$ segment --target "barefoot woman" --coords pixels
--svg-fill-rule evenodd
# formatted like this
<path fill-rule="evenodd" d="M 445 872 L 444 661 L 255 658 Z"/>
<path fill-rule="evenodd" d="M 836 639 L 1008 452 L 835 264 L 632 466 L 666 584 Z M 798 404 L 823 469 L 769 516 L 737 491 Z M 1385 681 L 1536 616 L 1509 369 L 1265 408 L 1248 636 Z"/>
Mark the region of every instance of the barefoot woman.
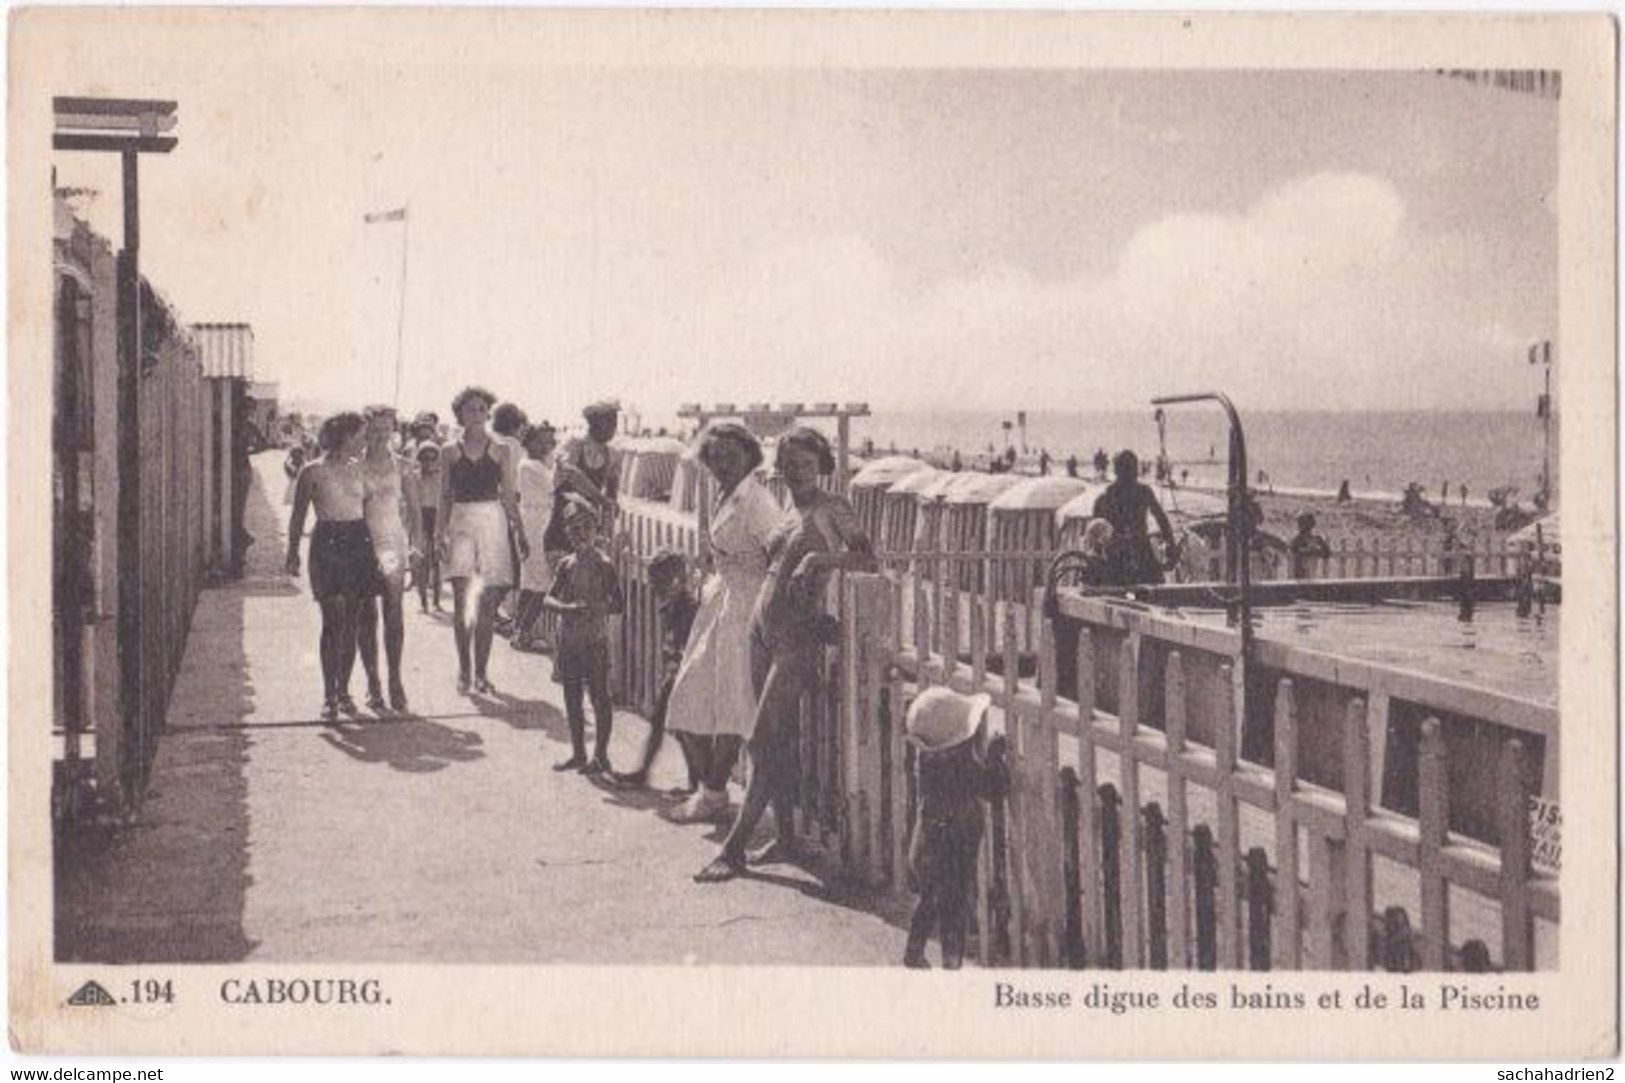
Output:
<path fill-rule="evenodd" d="M 300 570 L 299 546 L 307 510 L 314 506 L 317 522 L 311 537 L 309 558 L 312 593 L 322 610 L 320 655 L 324 686 L 323 720 L 333 720 L 340 711 L 352 715 L 357 711 L 347 689 L 355 658 L 358 614 L 362 604 L 378 591 L 379 572 L 372 541 L 364 516 L 364 484 L 358 459 L 364 443 L 365 422 L 359 414 L 345 411 L 326 420 L 320 429 L 321 458 L 304 466 L 298 476 L 288 534 L 287 571 L 296 577 Z"/>
<path fill-rule="evenodd" d="M 407 698 L 400 674 L 404 642 L 403 597 L 406 571 L 419 547 L 420 517 L 417 513 L 416 480 L 406 460 L 397 455 L 392 446 L 396 428 L 396 411 L 390 406 L 371 406 L 366 409 L 366 450 L 361 462 L 365 495 L 364 513 L 382 575 L 380 595 L 389 686 L 389 706 L 397 711 L 407 709 Z M 378 670 L 377 645 L 378 605 L 370 597 L 362 604 L 358 622 L 360 652 L 369 687 L 367 706 L 376 712 L 385 706 Z"/>
<path fill-rule="evenodd" d="M 801 697 L 819 681 L 823 647 L 828 638 L 823 602 L 828 573 L 833 569 L 872 570 L 875 566 L 871 545 L 846 498 L 819 489 L 819 477 L 833 472 L 835 460 L 826 438 L 815 430 L 798 426 L 779 440 L 775 462 L 793 502 L 769 540 L 770 569 L 759 593 L 751 620 L 751 667 L 759 702 L 747 744 L 753 766 L 742 807 L 718 857 L 694 878 L 702 884 L 736 877 L 746 864 L 746 848 L 755 826 L 771 804 L 777 825 L 777 841 L 751 858 L 763 864 L 792 856 L 795 845 L 791 800 L 794 792 L 797 735 Z"/>
<path fill-rule="evenodd" d="M 438 544 L 454 594 L 454 630 L 459 663 L 458 691 L 466 693 L 472 688 L 483 694 L 495 691 L 486 673 L 493 636 L 496 605 L 511 585 L 513 564 L 510 534 L 518 538 L 521 560 L 528 552 L 518 520 L 516 463 L 508 451 L 491 436 L 486 426 L 495 396 L 482 388 L 470 387 L 457 394 L 451 408 L 463 432 L 444 452 L 438 521 L 445 525 Z"/>

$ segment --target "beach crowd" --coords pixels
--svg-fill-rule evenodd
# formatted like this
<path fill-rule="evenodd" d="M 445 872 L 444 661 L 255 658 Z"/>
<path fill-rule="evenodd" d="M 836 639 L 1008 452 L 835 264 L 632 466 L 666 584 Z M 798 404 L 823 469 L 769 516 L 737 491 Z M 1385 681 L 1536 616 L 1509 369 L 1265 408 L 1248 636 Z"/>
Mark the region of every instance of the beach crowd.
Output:
<path fill-rule="evenodd" d="M 406 598 L 414 592 L 422 612 L 441 611 L 444 586 L 450 586 L 458 694 L 493 696 L 489 664 L 495 638 L 506 635 L 516 650 L 552 655 L 552 678 L 561 688 L 572 747 L 552 769 L 620 788 L 643 789 L 668 732 L 683 758 L 684 780 L 665 815 L 678 823 L 712 821 L 729 825 L 718 854 L 693 876 L 699 884 L 731 880 L 751 866 L 801 857 L 793 817 L 801 700 L 822 679 L 824 650 L 839 639 L 840 627 L 824 603 L 831 572 L 876 570 L 875 551 L 847 498 L 823 483 L 836 469 L 836 453 L 819 430 L 799 425 L 777 437 L 770 464 L 790 497 L 783 508 L 761 477 L 767 453 L 753 432 L 737 422 L 715 421 L 694 437 L 693 455 L 715 483 L 699 567 L 669 548 L 648 555 L 644 574 L 660 608 L 662 677 L 641 755 L 618 771 L 609 760 L 612 726 L 610 620 L 626 606 L 619 514 L 618 404 L 605 399 L 582 409 L 583 432 L 560 442 L 558 429 L 480 387 L 467 387 L 452 399 L 449 425 L 429 411 L 404 421 L 387 405 L 325 418 L 314 446 L 290 451 L 287 572 L 305 575 L 320 610 L 321 720 L 329 725 L 362 714 L 348 689 L 358 655 L 366 677 L 365 707 L 379 718 L 411 709 L 402 676 Z M 908 859 L 918 898 L 904 962 L 923 967 L 928 936 L 939 930 L 945 967 L 960 966 L 973 895 L 983 802 L 998 799 L 1007 785 L 1000 742 L 986 739 L 987 699 L 933 688 L 916 697 L 905 719 L 919 794 Z M 1163 568 L 1147 537 L 1148 516 L 1170 542 L 1173 532 L 1131 451 L 1112 463 L 1118 480 L 1101 495 L 1087 540 L 1102 582 L 1160 582 Z M 764 847 L 748 849 L 757 826 L 770 811 L 776 831 Z M 729 791 L 741 762 L 749 764 L 741 803 L 735 809 Z M 306 560 L 300 552 L 313 513 Z"/>

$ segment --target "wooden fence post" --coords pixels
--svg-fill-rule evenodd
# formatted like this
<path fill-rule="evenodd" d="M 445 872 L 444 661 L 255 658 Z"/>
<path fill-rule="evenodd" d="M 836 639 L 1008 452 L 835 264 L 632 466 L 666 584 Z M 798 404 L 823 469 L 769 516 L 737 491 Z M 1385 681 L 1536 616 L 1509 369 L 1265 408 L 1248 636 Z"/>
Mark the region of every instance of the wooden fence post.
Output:
<path fill-rule="evenodd" d="M 1121 801 L 1115 788 L 1108 783 L 1099 787 L 1098 793 L 1100 813 L 1104 962 L 1108 968 L 1120 969 L 1124 968 L 1122 905 L 1124 886 L 1121 879 L 1120 855 L 1121 843 L 1119 827 Z"/>
<path fill-rule="evenodd" d="M 1196 948 L 1196 968 L 1205 971 L 1215 970 L 1217 961 L 1217 918 L 1215 909 L 1217 882 L 1217 863 L 1215 858 L 1213 834 L 1208 824 L 1199 824 L 1193 833 L 1193 844 L 1195 895 L 1194 903 Z"/>
<path fill-rule="evenodd" d="M 1062 877 L 1066 903 L 1062 965 L 1072 969 L 1082 968 L 1087 964 L 1083 927 L 1083 911 L 1081 897 L 1079 822 L 1079 779 L 1073 768 L 1069 766 L 1060 771 L 1061 799 L 1061 813 L 1063 829 L 1063 866 Z"/>
<path fill-rule="evenodd" d="M 1503 746 L 1499 767 L 1498 825 L 1500 834 L 1501 884 L 1500 898 L 1503 935 L 1503 968 L 1508 971 L 1528 971 L 1534 967 L 1534 927 L 1527 886 L 1531 875 L 1532 847 L 1529 809 L 1532 792 L 1531 774 L 1523 743 L 1513 738 Z"/>
<path fill-rule="evenodd" d="M 1269 867 L 1267 854 L 1262 847 L 1253 847 L 1246 855 L 1247 882 L 1248 956 L 1249 970 L 1262 971 L 1271 969 L 1271 918 L 1272 894 L 1269 879 Z"/>
<path fill-rule="evenodd" d="M 1422 969 L 1433 971 L 1445 971 L 1449 950 L 1448 890 L 1442 852 L 1447 839 L 1449 799 L 1444 743 L 1438 718 L 1430 717 L 1423 722 L 1418 788 L 1420 846 L 1418 856 L 1421 902 Z"/>
<path fill-rule="evenodd" d="M 1091 629 L 1083 624 L 1079 630 L 1076 658 L 1079 729 L 1077 736 L 1079 788 L 1078 822 L 1082 925 L 1086 953 L 1096 961 L 1104 958 L 1104 919 L 1101 890 L 1105 859 L 1102 855 L 1096 812 L 1098 782 L 1094 722 L 1096 676 L 1094 646 Z"/>
<path fill-rule="evenodd" d="M 884 578 L 878 575 L 848 574 L 845 595 L 846 625 L 842 652 L 841 749 L 844 754 L 842 786 L 850 848 L 857 871 L 867 882 L 878 883 L 884 878 L 882 833 L 877 820 L 881 807 L 881 706 L 888 684 L 891 592 Z"/>
<path fill-rule="evenodd" d="M 1348 968 L 1363 969 L 1369 965 L 1369 931 L 1373 913 L 1370 854 L 1367 847 L 1366 828 L 1371 808 L 1371 789 L 1368 730 L 1368 708 L 1363 700 L 1357 698 L 1348 705 L 1345 717 L 1343 756 L 1343 777 L 1345 805 L 1344 888 L 1344 937 L 1345 963 Z"/>
<path fill-rule="evenodd" d="M 1187 721 L 1186 691 L 1180 651 L 1170 651 L 1165 667 L 1165 724 L 1168 760 L 1167 781 L 1172 840 L 1168 848 L 1170 894 L 1168 925 L 1172 964 L 1175 968 L 1186 969 L 1191 965 L 1188 911 L 1190 887 L 1186 856 L 1186 841 L 1189 837 L 1186 785 L 1183 761 L 1186 743 Z"/>
<path fill-rule="evenodd" d="M 1234 682 L 1231 666 L 1221 665 L 1216 688 L 1216 710 L 1215 749 L 1218 789 L 1218 868 L 1217 933 L 1218 965 L 1220 969 L 1239 969 L 1241 965 L 1239 896 L 1239 865 L 1241 860 L 1238 810 L 1235 796 L 1236 736 L 1234 717 Z"/>
<path fill-rule="evenodd" d="M 1291 680 L 1283 679 L 1278 682 L 1275 703 L 1274 742 L 1274 773 L 1276 793 L 1275 813 L 1278 922 L 1272 957 L 1274 969 L 1296 970 L 1301 964 L 1301 943 L 1299 914 L 1298 837 L 1295 802 L 1298 751 L 1295 699 Z"/>
<path fill-rule="evenodd" d="M 1166 864 L 1168 845 L 1165 828 L 1166 822 L 1159 804 L 1153 802 L 1144 809 L 1145 881 L 1147 940 L 1147 962 L 1151 969 L 1166 970 L 1168 966 Z"/>
<path fill-rule="evenodd" d="M 1120 731 L 1125 750 L 1119 759 L 1124 810 L 1120 821 L 1126 837 L 1120 849 L 1125 965 L 1132 970 L 1145 966 L 1144 913 L 1142 856 L 1144 847 L 1140 812 L 1138 761 L 1134 756 L 1132 746 L 1138 731 L 1140 636 L 1132 631 L 1125 639 L 1120 650 L 1119 707 Z"/>

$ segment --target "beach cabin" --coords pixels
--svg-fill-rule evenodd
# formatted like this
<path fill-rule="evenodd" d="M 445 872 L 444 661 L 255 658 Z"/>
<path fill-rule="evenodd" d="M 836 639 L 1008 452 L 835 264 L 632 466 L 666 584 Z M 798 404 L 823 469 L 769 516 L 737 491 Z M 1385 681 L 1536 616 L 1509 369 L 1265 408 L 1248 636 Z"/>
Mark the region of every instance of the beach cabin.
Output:
<path fill-rule="evenodd" d="M 917 526 L 920 516 L 919 511 L 927 490 L 931 485 L 945 476 L 944 472 L 928 466 L 898 478 L 880 495 L 881 511 L 879 533 L 875 536 L 877 548 L 885 553 L 905 553 L 914 549 L 917 541 Z"/>
<path fill-rule="evenodd" d="M 992 570 L 992 594 L 995 599 L 1023 603 L 1029 600 L 1034 589 L 1043 585 L 1049 559 L 1060 550 L 1060 531 L 1057 524 L 1057 512 L 1064 505 L 1096 487 L 1081 480 L 1059 475 L 1023 479 L 994 498 L 988 505 L 986 548 L 990 553 L 1017 553 L 1030 555 L 996 562 Z"/>
<path fill-rule="evenodd" d="M 943 550 L 952 554 L 986 554 L 988 547 L 988 508 L 994 499 L 1028 480 L 1016 475 L 1006 474 L 961 474 L 959 482 L 951 486 L 944 499 L 944 511 L 942 527 Z M 953 580 L 958 589 L 980 591 L 984 588 L 986 578 L 982 562 L 959 560 Z"/>
<path fill-rule="evenodd" d="M 671 437 L 628 438 L 618 443 L 622 455 L 620 490 L 623 495 L 661 503 L 667 502 L 672 492 L 679 465 L 686 451 L 685 445 Z"/>
<path fill-rule="evenodd" d="M 895 482 L 905 477 L 931 468 L 921 460 L 906 456 L 897 455 L 878 458 L 862 466 L 851 478 L 848 495 L 862 527 L 872 540 L 881 537 L 883 497 Z"/>

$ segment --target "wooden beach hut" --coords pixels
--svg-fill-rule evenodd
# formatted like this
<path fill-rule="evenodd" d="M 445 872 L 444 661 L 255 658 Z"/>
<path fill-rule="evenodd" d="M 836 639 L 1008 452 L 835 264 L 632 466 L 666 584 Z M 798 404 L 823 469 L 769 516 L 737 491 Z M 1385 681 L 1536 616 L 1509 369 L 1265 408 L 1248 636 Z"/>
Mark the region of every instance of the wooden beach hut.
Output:
<path fill-rule="evenodd" d="M 907 456 L 895 455 L 875 459 L 862 466 L 850 480 L 848 494 L 860 523 L 871 538 L 880 538 L 882 526 L 882 498 L 895 482 L 907 476 L 931 468 L 921 460 Z"/>
<path fill-rule="evenodd" d="M 1057 512 L 1062 506 L 1097 486 L 1075 478 L 1050 476 L 1024 479 L 997 496 L 988 504 L 986 547 L 990 553 L 1044 554 L 997 561 L 992 570 L 992 596 L 999 600 L 1022 602 L 1029 600 L 1033 589 L 1042 585 L 1049 557 L 1060 550 L 1060 532 L 1057 522 Z"/>
<path fill-rule="evenodd" d="M 944 497 L 944 518 L 942 528 L 943 550 L 951 554 L 984 554 L 987 550 L 988 507 L 994 499 L 1025 481 L 1022 477 L 1010 474 L 962 474 Z M 981 562 L 959 560 L 957 571 L 953 578 L 958 589 L 981 591 L 986 579 Z"/>
<path fill-rule="evenodd" d="M 943 472 L 929 466 L 898 478 L 880 495 L 881 511 L 879 532 L 876 536 L 876 545 L 884 553 L 905 553 L 914 549 L 917 541 L 916 529 L 919 518 L 919 510 L 929 487 L 944 476 Z"/>
<path fill-rule="evenodd" d="M 640 499 L 664 503 L 672 493 L 680 462 L 687 448 L 679 441 L 669 437 L 645 437 L 628 439 L 620 444 L 623 456 L 620 482 L 622 494 Z"/>

